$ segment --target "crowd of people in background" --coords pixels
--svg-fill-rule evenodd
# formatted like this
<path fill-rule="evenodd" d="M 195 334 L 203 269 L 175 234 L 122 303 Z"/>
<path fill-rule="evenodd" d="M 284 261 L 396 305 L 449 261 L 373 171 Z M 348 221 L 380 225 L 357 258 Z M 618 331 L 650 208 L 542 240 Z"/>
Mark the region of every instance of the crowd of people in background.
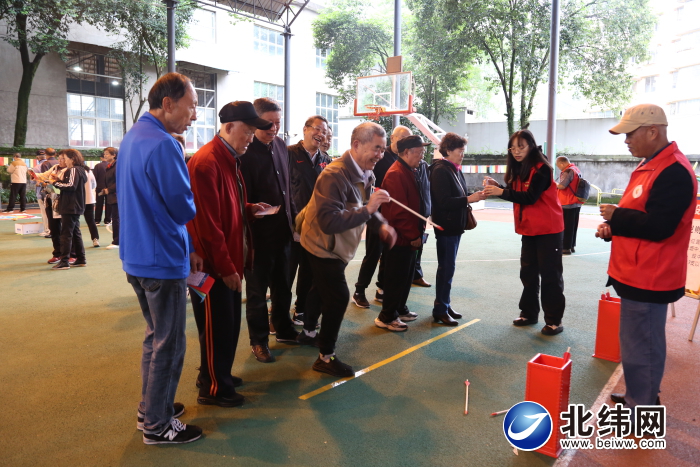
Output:
<path fill-rule="evenodd" d="M 459 246 L 465 231 L 475 228 L 471 205 L 492 195 L 513 203 L 515 231 L 521 236 L 520 278 L 523 285 L 515 327 L 537 324 L 541 308 L 544 318 L 543 336 L 562 333 L 565 302 L 562 257 L 574 253 L 581 202 L 574 194 L 582 172 L 564 156 L 554 161 L 562 174 L 555 182 L 553 166 L 528 130 L 517 131 L 509 139 L 504 184 L 486 175 L 482 190 L 470 190 L 460 169 L 467 139 L 448 132 L 439 144 L 439 155 L 430 166 L 424 161 L 426 142 L 404 125 L 394 129 L 387 148 L 387 134 L 379 124 L 364 121 L 353 130 L 349 149 L 334 160 L 328 155 L 333 133 L 322 115 L 312 115 L 304 123 L 302 140 L 288 147 L 279 136 L 282 106 L 270 98 L 231 102 L 220 108 L 220 132 L 189 158 L 181 135 L 197 118 L 197 94 L 187 76 L 169 72 L 156 82 L 148 94 L 149 109 L 126 134 L 119 149 L 105 148 L 101 162 L 91 172 L 78 150 L 45 151 L 46 160 L 34 171 L 53 251 L 51 261 L 55 270 L 88 265 L 78 220 L 84 214 L 94 247 L 100 247 L 98 228 L 105 205 L 105 221 L 111 220 L 113 239 L 109 249 L 118 249 L 127 280 L 133 287 L 146 322 L 141 366 L 142 390 L 136 422 L 146 444 L 187 443 L 202 437 L 201 428 L 178 421 L 186 407 L 174 400 L 185 356 L 185 328 L 188 279 L 199 283 L 202 272 L 215 280 L 204 299 L 191 298 L 200 344 L 200 368 L 195 380 L 199 404 L 235 408 L 246 401 L 236 390 L 244 380 L 232 374 L 242 319 L 242 293 L 245 280 L 247 325 L 252 355 L 261 363 L 275 362 L 268 343 L 272 334 L 278 343 L 314 346 L 320 351 L 311 368 L 336 377 L 352 377 L 355 371 L 334 353 L 349 300 L 360 308 L 369 308 L 366 291 L 379 264 L 375 301 L 383 305 L 373 324 L 390 332 L 405 332 L 420 315 L 406 306 L 412 285 L 431 287 L 420 269 L 420 255 L 434 221 L 438 263 L 432 319 L 439 324 L 456 327 L 463 314 L 452 307 L 451 292 Z M 608 281 L 622 298 L 621 350 L 629 394 L 614 396 L 629 406 L 656 403 L 665 359 L 662 306 L 682 296 L 685 274 L 681 251 L 687 244 L 697 185 L 685 157 L 666 138 L 666 117 L 657 106 L 629 109 L 612 134 L 624 133 L 632 155 L 642 159 L 619 206 L 600 205 L 604 220 L 595 235 L 614 243 Z M 352 297 L 344 274 L 364 235 L 366 251 Z M 27 169 L 16 156 L 12 175 Z M 653 281 L 634 273 L 645 268 L 656 277 Z M 639 349 L 650 344 L 653 355 L 640 357 Z M 635 262 L 635 253 L 643 248 L 643 264 Z M 292 307 L 292 287 L 296 278 L 296 301 Z"/>

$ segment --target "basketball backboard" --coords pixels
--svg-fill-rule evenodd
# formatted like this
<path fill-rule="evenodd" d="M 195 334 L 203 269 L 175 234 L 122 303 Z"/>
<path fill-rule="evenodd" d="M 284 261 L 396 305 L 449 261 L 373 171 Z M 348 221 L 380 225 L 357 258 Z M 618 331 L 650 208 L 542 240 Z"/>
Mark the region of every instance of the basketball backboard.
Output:
<path fill-rule="evenodd" d="M 354 107 L 354 115 L 373 117 L 392 115 L 405 115 L 413 112 L 412 77 L 412 72 L 402 72 L 397 73 L 357 77 L 356 97 Z"/>

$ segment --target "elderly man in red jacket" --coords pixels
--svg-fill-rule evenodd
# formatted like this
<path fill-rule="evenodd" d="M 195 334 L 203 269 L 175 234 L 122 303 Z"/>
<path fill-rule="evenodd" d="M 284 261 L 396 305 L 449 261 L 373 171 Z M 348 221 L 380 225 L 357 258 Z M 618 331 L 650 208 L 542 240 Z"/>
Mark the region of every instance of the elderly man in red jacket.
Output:
<path fill-rule="evenodd" d="M 394 332 L 402 332 L 408 330 L 405 322 L 417 319 L 417 314 L 409 311 L 406 305 L 415 269 L 416 253 L 422 244 L 425 227 L 424 221 L 395 203 L 387 203 L 382 208 L 382 214 L 397 233 L 397 242 L 393 249 L 384 252 L 384 299 L 382 309 L 375 321 L 376 326 Z M 417 135 L 402 138 L 397 144 L 399 156 L 387 172 L 382 183 L 382 188 L 388 192 L 392 198 L 417 212 L 426 204 L 420 202 L 423 194 L 418 185 L 415 172 L 424 156 L 426 143 Z"/>
<path fill-rule="evenodd" d="M 219 113 L 221 125 L 219 133 L 193 156 L 188 165 L 192 190 L 197 211 L 194 219 L 187 224 L 196 251 L 204 260 L 203 268 L 215 281 L 205 300 L 193 296 L 192 303 L 200 339 L 201 363 L 196 385 L 200 388 L 197 403 L 231 408 L 244 403 L 244 397 L 233 389 L 243 383 L 241 379 L 231 374 L 241 325 L 241 296 L 243 271 L 252 265 L 253 248 L 250 224 L 257 212 L 270 206 L 263 203 L 254 204 L 246 203 L 246 190 L 240 170 L 239 157 L 246 152 L 256 130 L 269 128 L 273 123 L 258 117 L 252 103 L 244 101 L 227 103 Z"/>
<path fill-rule="evenodd" d="M 609 130 L 612 134 L 626 134 L 625 142 L 633 156 L 642 160 L 632 173 L 630 181 L 618 205 L 600 204 L 600 212 L 606 223 L 599 225 L 596 236 L 612 242 L 607 284 L 612 286 L 621 298 L 620 335 L 620 349 L 627 394 L 612 394 L 611 399 L 633 409 L 638 405 L 659 405 L 658 395 L 664 371 L 666 352 L 665 329 L 668 304 L 677 301 L 684 295 L 687 265 L 687 253 L 696 206 L 697 181 L 689 161 L 674 142 L 669 142 L 667 136 L 667 121 L 663 108 L 650 104 L 642 104 L 628 108 L 618 125 Z"/>

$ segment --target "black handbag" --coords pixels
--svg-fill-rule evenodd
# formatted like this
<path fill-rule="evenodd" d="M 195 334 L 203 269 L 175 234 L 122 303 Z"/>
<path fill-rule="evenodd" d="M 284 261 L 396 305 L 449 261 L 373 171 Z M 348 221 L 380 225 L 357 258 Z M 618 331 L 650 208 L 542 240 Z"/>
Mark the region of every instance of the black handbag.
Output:
<path fill-rule="evenodd" d="M 472 230 L 477 227 L 477 222 L 472 212 L 472 208 L 467 199 L 467 212 L 465 230 Z M 458 186 L 465 196 L 469 197 L 468 196 L 458 179 L 457 175 L 453 173 Z"/>

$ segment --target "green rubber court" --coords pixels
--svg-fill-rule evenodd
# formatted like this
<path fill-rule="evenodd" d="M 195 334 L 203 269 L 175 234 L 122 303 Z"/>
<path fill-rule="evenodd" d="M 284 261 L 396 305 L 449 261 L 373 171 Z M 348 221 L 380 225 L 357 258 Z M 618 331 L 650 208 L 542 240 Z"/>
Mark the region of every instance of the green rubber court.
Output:
<path fill-rule="evenodd" d="M 269 343 L 277 362 L 263 365 L 252 357 L 244 323 L 233 373 L 243 378 L 246 403 L 238 409 L 196 405 L 195 381 L 199 359 L 197 332 L 190 308 L 187 326 L 188 347 L 177 399 L 187 406 L 181 421 L 202 426 L 205 438 L 190 444 L 164 447 L 144 445 L 135 425 L 141 383 L 139 369 L 144 323 L 135 296 L 122 271 L 117 251 L 91 247 L 87 253 L 88 267 L 61 271 L 49 270 L 50 241 L 34 235 L 15 235 L 12 221 L 0 221 L 0 278 L 3 284 L 0 311 L 0 403 L 0 465 L 103 466 L 178 465 L 299 466 L 518 466 L 554 465 L 555 459 L 536 453 L 521 452 L 516 456 L 502 433 L 502 417 L 490 418 L 491 412 L 507 409 L 524 398 L 527 361 L 539 352 L 559 356 L 570 346 L 573 361 L 570 402 L 592 406 L 619 365 L 593 358 L 598 298 L 605 285 L 609 245 L 592 236 L 599 217 L 583 215 L 575 255 L 563 258 L 567 307 L 564 317 L 565 332 L 550 338 L 539 333 L 541 325 L 517 329 L 510 322 L 518 315 L 520 238 L 513 231 L 511 211 L 490 209 L 476 212 L 479 226 L 462 237 L 452 293 L 453 308 L 465 315 L 457 329 L 431 323 L 434 288 L 412 288 L 408 306 L 421 317 L 404 333 L 391 333 L 373 326 L 380 307 L 375 303 L 366 311 L 349 304 L 336 350 L 339 358 L 365 373 L 342 381 L 310 370 L 317 353 L 315 348 Z M 426 280 L 433 283 L 437 266 L 433 235 L 422 254 Z M 347 282 L 354 285 L 365 248 L 362 243 L 355 259 L 347 268 Z M 464 416 L 465 380 L 470 380 L 469 414 Z M 566 461 L 572 465 L 601 465 L 591 459 L 577 464 L 575 457 Z M 112 236 L 100 227 L 104 246 Z"/>

